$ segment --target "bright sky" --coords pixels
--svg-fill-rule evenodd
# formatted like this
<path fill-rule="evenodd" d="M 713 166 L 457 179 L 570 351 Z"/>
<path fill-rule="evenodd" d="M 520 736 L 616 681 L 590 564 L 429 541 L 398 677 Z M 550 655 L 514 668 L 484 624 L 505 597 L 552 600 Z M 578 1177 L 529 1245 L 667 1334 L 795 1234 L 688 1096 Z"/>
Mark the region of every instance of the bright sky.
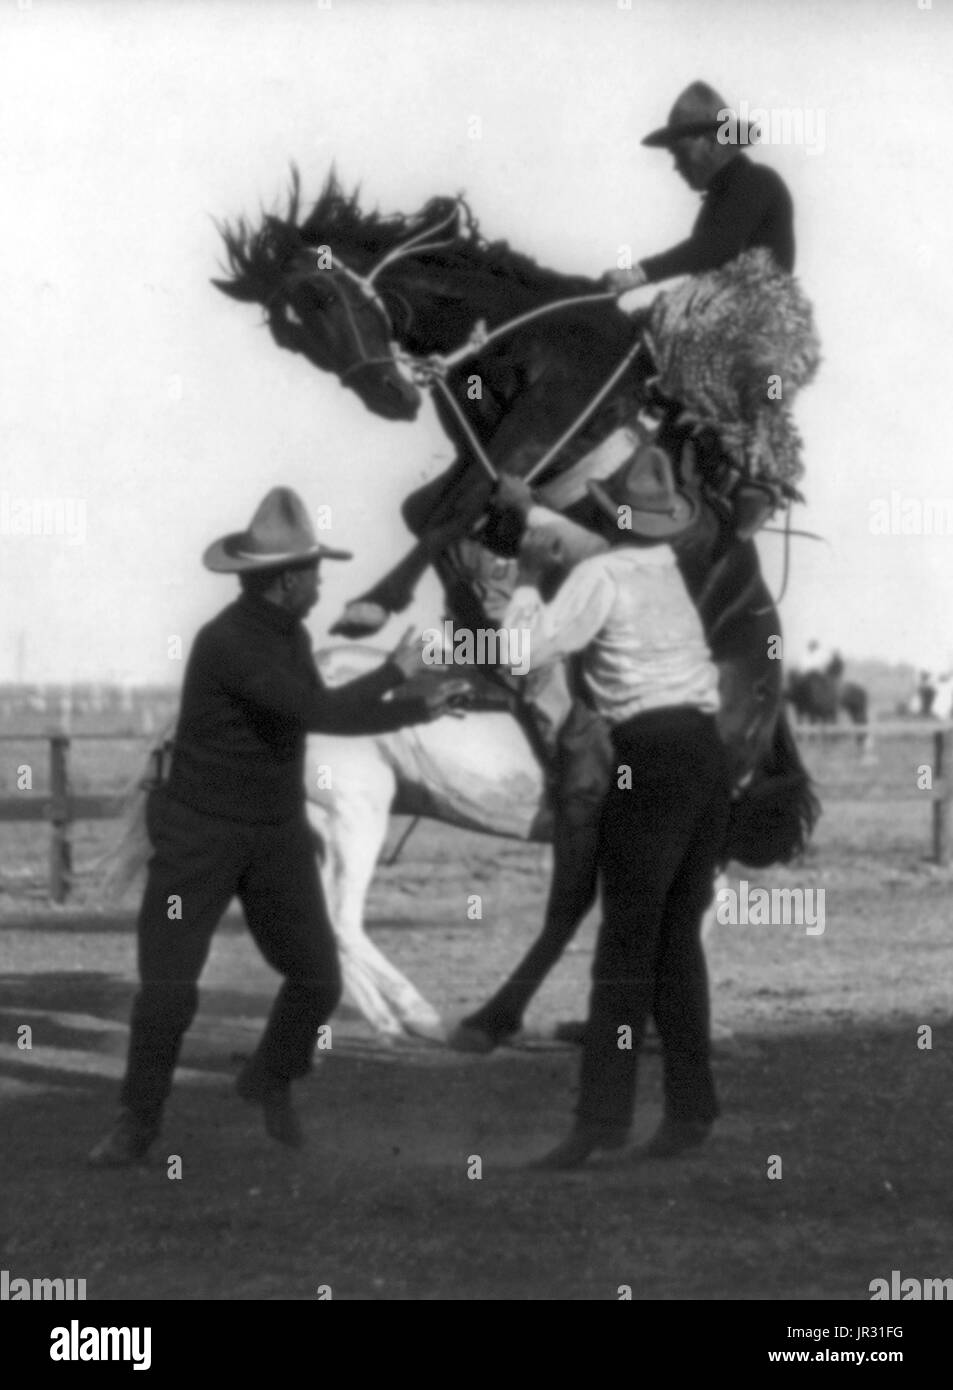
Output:
<path fill-rule="evenodd" d="M 375 419 L 331 377 L 275 347 L 252 307 L 231 302 L 209 287 L 221 254 L 213 219 L 253 213 L 281 196 L 291 160 L 315 196 L 332 161 L 368 204 L 410 212 L 432 195 L 465 191 L 484 231 L 560 270 L 599 274 L 628 242 L 637 256 L 661 250 L 687 233 L 698 206 L 664 153 L 639 146 L 687 82 L 704 77 L 733 105 L 802 109 L 815 122 L 813 146 L 771 146 L 756 155 L 781 171 L 795 197 L 799 277 L 814 302 L 825 354 L 821 373 L 796 406 L 808 467 L 795 524 L 824 534 L 827 543 L 796 541 L 783 615 L 790 653 L 815 635 L 852 655 L 953 664 L 953 527 L 945 535 L 871 534 L 872 503 L 891 499 L 909 531 L 924 503 L 953 499 L 943 441 L 949 402 L 948 342 L 953 329 L 951 7 L 942 0 L 809 0 L 783 6 L 770 0 L 688 0 L 454 0 L 453 5 L 365 0 L 275 0 L 253 3 L 9 0 L 0 10 L 2 384 L 0 506 L 0 678 L 179 680 L 182 664 L 167 657 L 170 636 L 185 640 L 234 593 L 234 581 L 204 572 L 200 552 L 216 536 L 245 526 L 262 495 L 277 482 L 297 487 L 312 508 L 332 507 L 331 541 L 356 550 L 352 565 L 326 565 L 322 601 L 309 620 L 317 643 L 344 604 L 404 551 L 409 539 L 397 515 L 400 498 L 453 454 L 429 407 L 412 426 Z M 72 505 L 73 536 L 11 534 L 11 511 L 26 498 Z M 413 616 L 424 625 L 440 616 L 437 586 L 425 584 Z M 769 579 L 780 582 L 780 537 L 760 542 Z M 404 624 L 396 619 L 383 637 L 395 642 Z"/>

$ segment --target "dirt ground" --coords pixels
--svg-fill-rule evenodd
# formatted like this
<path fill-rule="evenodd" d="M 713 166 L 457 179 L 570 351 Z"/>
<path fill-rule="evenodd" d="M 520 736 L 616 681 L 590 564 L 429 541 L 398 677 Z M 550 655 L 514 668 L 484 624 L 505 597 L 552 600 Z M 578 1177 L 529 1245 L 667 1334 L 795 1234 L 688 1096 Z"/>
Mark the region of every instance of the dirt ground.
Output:
<path fill-rule="evenodd" d="M 532 1007 L 524 1040 L 487 1058 L 462 1056 L 425 1042 L 387 1047 L 346 1007 L 333 1021 L 332 1044 L 298 1094 L 310 1141 L 301 1154 L 281 1151 L 261 1133 L 258 1115 L 233 1096 L 233 1075 L 255 1043 L 277 981 L 257 955 L 237 914 L 222 923 L 204 979 L 201 1012 L 188 1038 L 162 1138 L 148 1167 L 121 1173 L 91 1172 L 83 1159 L 114 1113 L 134 980 L 133 899 L 108 913 L 96 909 L 93 880 L 81 871 L 73 906 L 53 910 L 43 902 L 44 831 L 8 825 L 0 894 L 0 1101 L 3 1117 L 1 1263 L 13 1276 L 86 1278 L 89 1299 L 314 1299 L 323 1287 L 337 1300 L 615 1300 L 626 1285 L 636 1300 L 867 1300 L 870 1281 L 896 1269 L 919 1278 L 951 1276 L 950 1134 L 952 1129 L 950 874 L 927 864 L 927 808 L 859 801 L 830 805 L 805 862 L 759 874 L 738 870 L 752 885 L 824 888 L 826 930 L 810 936 L 803 926 L 717 926 L 709 942 L 722 1116 L 709 1147 L 689 1159 L 653 1163 L 623 1151 L 566 1176 L 535 1173 L 523 1166 L 563 1135 L 570 1119 L 578 1060 L 575 1049 L 551 1041 L 555 1022 L 583 1014 L 595 924 L 591 919 Z M 422 824 L 395 867 L 380 869 L 367 915 L 374 940 L 450 1019 L 469 1008 L 500 980 L 539 923 L 550 851 Z M 646 1138 L 660 1118 L 660 1058 L 650 1047 L 642 1064 L 634 1145 Z M 104 830 L 88 826 L 77 844 L 77 863 L 88 865 Z M 483 897 L 483 921 L 467 920 L 467 899 Z M 17 1047 L 21 1025 L 32 1028 L 32 1048 Z M 921 1026 L 932 1028 L 932 1048 L 917 1047 Z M 169 1177 L 172 1155 L 181 1159 L 181 1178 Z"/>

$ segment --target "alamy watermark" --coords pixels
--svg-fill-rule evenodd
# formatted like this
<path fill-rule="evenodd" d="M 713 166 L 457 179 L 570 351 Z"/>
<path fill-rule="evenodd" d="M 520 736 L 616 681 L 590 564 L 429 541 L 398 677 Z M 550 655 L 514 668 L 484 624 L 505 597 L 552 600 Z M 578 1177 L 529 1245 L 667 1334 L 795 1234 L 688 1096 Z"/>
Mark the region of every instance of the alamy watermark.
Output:
<path fill-rule="evenodd" d="M 953 1278 L 929 1278 L 921 1279 L 914 1277 L 901 1278 L 900 1270 L 892 1270 L 889 1282 L 885 1277 L 875 1278 L 869 1284 L 870 1301 L 887 1300 L 913 1301 L 926 1300 L 953 1300 Z"/>
<path fill-rule="evenodd" d="M 873 498 L 869 504 L 869 530 L 872 535 L 928 535 L 953 536 L 953 498 L 923 498 L 912 496 L 905 496 L 896 490 L 891 490 L 889 498 Z"/>
<path fill-rule="evenodd" d="M 479 629 L 457 628 L 451 620 L 446 620 L 441 628 L 426 628 L 423 633 L 424 646 L 423 660 L 426 664 L 435 666 L 464 665 L 507 666 L 514 674 L 526 675 L 530 668 L 531 632 L 526 628 Z"/>
<path fill-rule="evenodd" d="M 31 1278 L 11 1276 L 9 1270 L 3 1269 L 0 1272 L 0 1301 L 43 1301 L 47 1300 L 62 1301 L 86 1300 L 86 1278 Z"/>
<path fill-rule="evenodd" d="M 826 928 L 825 889 L 781 888 L 768 888 L 749 885 L 749 880 L 741 879 L 737 890 L 730 888 L 718 889 L 716 896 L 716 920 L 719 925 L 803 926 L 807 935 L 822 935 Z"/>
<path fill-rule="evenodd" d="M 757 143 L 775 145 L 801 145 L 810 154 L 822 154 L 825 147 L 826 117 L 824 108 L 796 107 L 749 108 L 748 101 L 743 100 L 737 109 L 729 107 L 721 108 L 717 114 L 718 122 L 717 138 L 720 144 L 744 145 Z"/>
<path fill-rule="evenodd" d="M 50 1360 L 57 1361 L 131 1361 L 134 1371 L 147 1370 L 151 1367 L 151 1327 L 110 1326 L 106 1327 L 82 1326 L 74 1318 L 68 1326 L 54 1327 L 50 1334 Z"/>
<path fill-rule="evenodd" d="M 80 545 L 85 543 L 87 535 L 87 513 L 85 499 L 65 496 L 47 498 L 15 496 L 0 490 L 0 536 L 51 536 L 66 537 L 70 544 Z"/>

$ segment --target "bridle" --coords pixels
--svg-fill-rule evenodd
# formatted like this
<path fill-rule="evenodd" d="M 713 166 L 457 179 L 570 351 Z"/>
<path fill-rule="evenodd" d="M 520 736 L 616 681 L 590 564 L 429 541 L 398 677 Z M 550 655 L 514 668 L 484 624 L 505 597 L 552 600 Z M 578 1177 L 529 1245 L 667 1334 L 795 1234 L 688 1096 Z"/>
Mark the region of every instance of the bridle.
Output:
<path fill-rule="evenodd" d="M 472 229 L 476 225 L 463 198 L 458 195 L 445 218 L 421 230 L 389 250 L 365 276 L 358 273 L 335 255 L 330 267 L 305 268 L 302 262 L 309 254 L 320 258 L 323 248 L 306 247 L 298 254 L 292 270 L 295 282 L 317 284 L 317 276 L 340 275 L 355 285 L 365 302 L 378 314 L 387 331 L 389 349 L 385 356 L 369 356 L 348 294 L 341 294 L 348 323 L 359 358 L 338 374 L 342 384 L 359 371 L 382 365 L 408 371 L 415 386 L 438 389 L 475 456 L 492 481 L 500 476 L 446 382 L 448 372 L 481 353 L 489 344 L 539 318 L 568 307 L 617 298 L 613 291 L 570 297 L 539 306 L 488 330 L 484 322 L 478 320 L 468 340 L 449 354 L 433 354 L 426 358 L 402 350 L 393 335 L 393 322 L 373 282 L 386 267 L 403 258 L 452 245 L 456 239 L 426 240 L 440 234 L 463 210 Z M 527 483 L 549 466 L 628 370 L 641 345 L 637 340 L 581 412 L 526 476 Z"/>
<path fill-rule="evenodd" d="M 339 374 L 342 383 L 356 372 L 382 365 L 409 369 L 416 385 L 425 384 L 418 365 L 421 360 L 401 350 L 393 335 L 394 329 L 393 321 L 374 283 L 378 275 L 389 265 L 409 255 L 442 248 L 453 244 L 454 238 L 428 242 L 426 238 L 437 235 L 455 219 L 461 209 L 467 210 L 463 197 L 457 197 L 449 214 L 435 225 L 429 225 L 389 251 L 364 275 L 354 271 L 339 255 L 333 255 L 331 267 L 306 268 L 300 262 L 310 254 L 320 256 L 321 248 L 306 247 L 298 254 L 293 269 L 294 282 L 315 284 L 317 276 L 342 276 L 356 287 L 365 304 L 377 314 L 388 338 L 389 350 L 385 356 L 373 356 L 369 354 L 348 293 L 342 292 L 341 298 L 350 330 L 359 358 Z"/>

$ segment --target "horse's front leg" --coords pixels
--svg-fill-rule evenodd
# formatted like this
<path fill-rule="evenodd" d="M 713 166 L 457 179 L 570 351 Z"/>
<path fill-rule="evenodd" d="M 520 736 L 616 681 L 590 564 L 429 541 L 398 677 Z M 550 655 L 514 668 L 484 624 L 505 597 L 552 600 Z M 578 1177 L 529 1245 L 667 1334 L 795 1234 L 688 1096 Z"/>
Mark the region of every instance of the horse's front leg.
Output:
<path fill-rule="evenodd" d="M 425 572 L 452 541 L 459 538 L 459 525 L 437 529 L 425 535 L 413 547 L 386 575 L 360 597 L 347 603 L 343 614 L 330 629 L 330 633 L 353 639 L 363 638 L 377 633 L 393 614 L 404 611 L 412 601 L 416 587 Z"/>
<path fill-rule="evenodd" d="M 404 611 L 412 602 L 416 587 L 425 572 L 448 547 L 468 534 L 484 510 L 489 496 L 488 480 L 467 470 L 458 462 L 445 473 L 410 496 L 402 509 L 405 522 L 418 538 L 417 542 L 390 571 L 360 596 L 347 604 L 344 613 L 331 629 L 331 633 L 351 638 L 367 637 L 380 630 L 392 614 Z"/>

